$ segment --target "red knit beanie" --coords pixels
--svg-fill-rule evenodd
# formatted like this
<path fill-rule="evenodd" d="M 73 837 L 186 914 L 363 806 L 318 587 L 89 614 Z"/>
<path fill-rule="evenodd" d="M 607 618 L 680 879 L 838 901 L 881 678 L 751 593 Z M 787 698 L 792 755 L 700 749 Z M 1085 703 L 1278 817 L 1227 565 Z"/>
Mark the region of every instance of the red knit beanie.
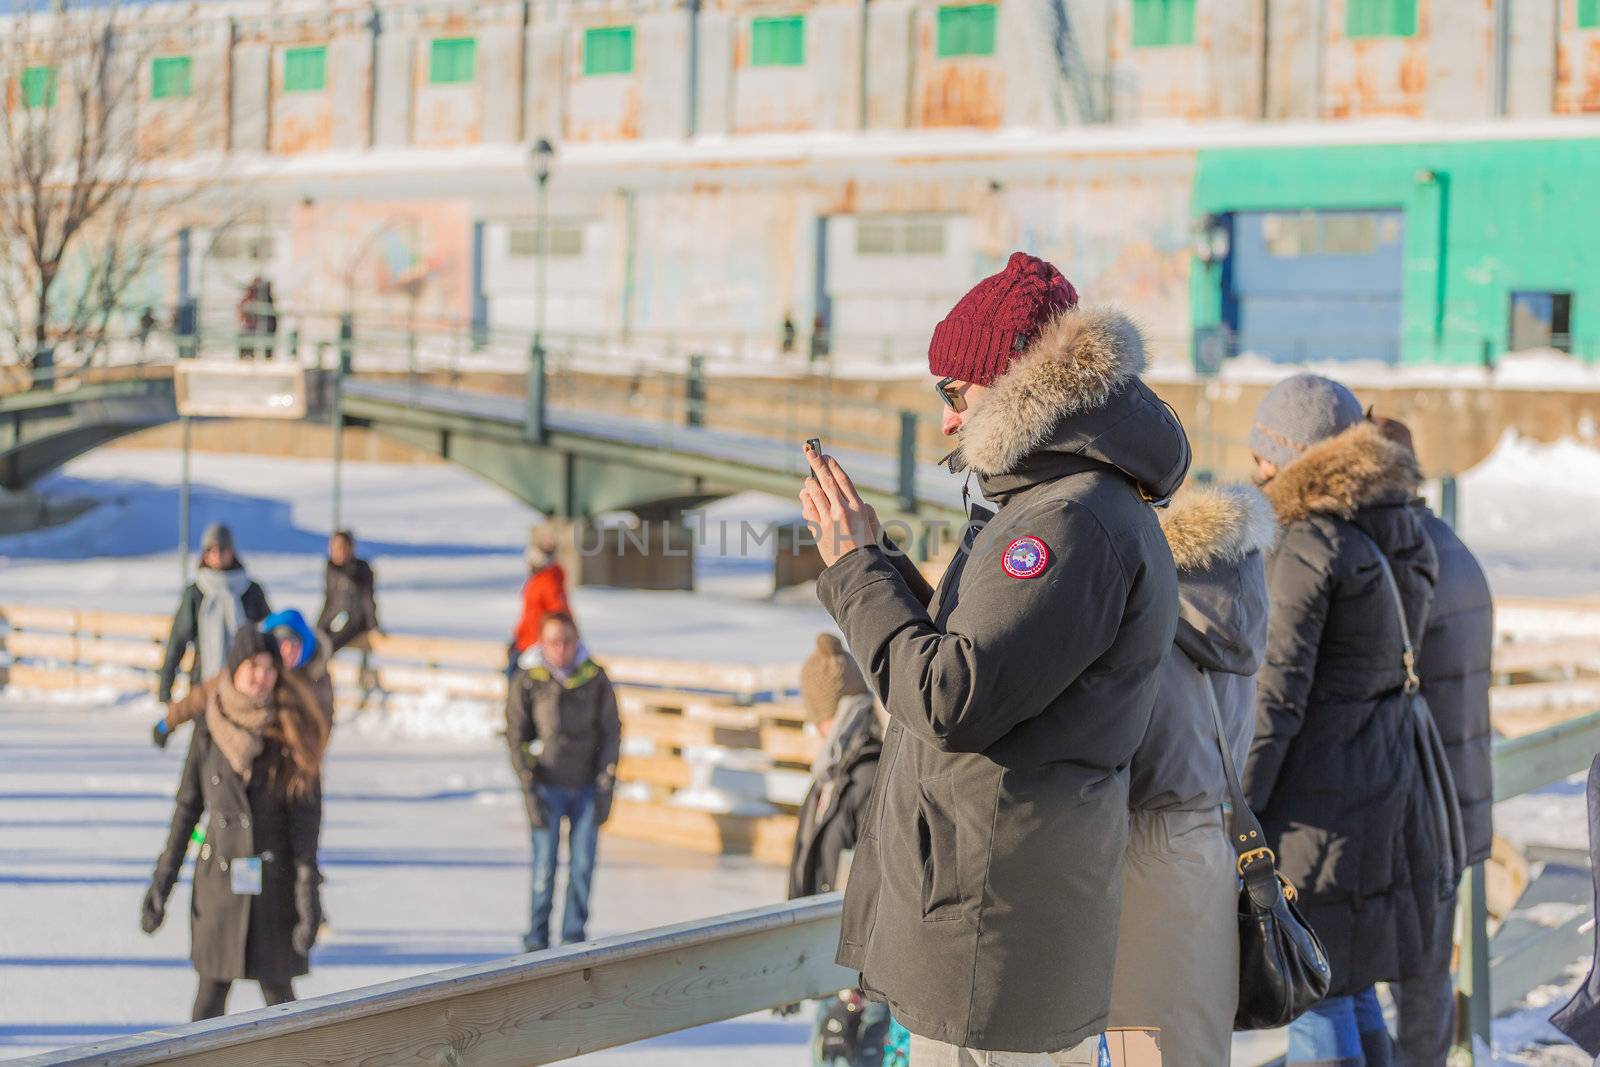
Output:
<path fill-rule="evenodd" d="M 963 297 L 934 331 L 929 350 L 930 373 L 986 386 L 1002 375 L 1044 325 L 1060 312 L 1077 306 L 1079 294 L 1054 265 L 1023 252 L 1014 252 L 1002 271 L 981 281 Z"/>

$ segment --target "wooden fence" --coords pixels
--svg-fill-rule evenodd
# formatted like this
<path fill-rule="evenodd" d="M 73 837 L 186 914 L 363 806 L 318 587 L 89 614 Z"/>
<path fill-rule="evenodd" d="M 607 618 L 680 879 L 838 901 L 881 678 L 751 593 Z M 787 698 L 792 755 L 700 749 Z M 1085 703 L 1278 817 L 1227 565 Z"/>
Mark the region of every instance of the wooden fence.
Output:
<path fill-rule="evenodd" d="M 797 665 L 763 666 L 618 656 L 602 660 L 617 687 L 625 731 L 619 794 L 607 832 L 701 851 L 751 855 L 766 861 L 786 863 L 817 740 L 802 728 Z M 365 670 L 360 653 L 348 649 L 332 665 L 340 720 L 394 719 L 422 732 L 452 717 L 467 717 L 486 734 L 498 729 L 505 697 L 505 648 L 497 643 L 404 635 L 373 636 Z M 152 692 L 170 620 L 160 615 L 0 605 L 7 686 L 20 690 L 75 691 L 92 698 Z M 1491 693 L 1494 726 L 1503 737 L 1519 737 L 1546 729 L 1600 705 L 1600 614 L 1594 601 L 1503 600 L 1498 604 L 1500 637 L 1495 656 L 1496 685 Z"/>
<path fill-rule="evenodd" d="M 767 862 L 787 862 L 795 831 L 794 811 L 803 797 L 818 741 L 803 729 L 803 712 L 796 701 L 798 667 L 776 667 L 618 656 L 602 660 L 616 686 L 623 723 L 624 749 L 619 768 L 619 794 L 606 832 L 702 851 L 752 855 Z M 347 649 L 331 664 L 340 721 L 402 719 L 425 731 L 430 720 L 464 716 L 486 735 L 500 729 L 506 689 L 504 646 L 489 642 L 392 635 L 373 637 L 364 669 L 361 652 Z M 6 605 L 0 607 L 6 665 L 0 667 L 0 683 L 13 691 L 77 692 L 90 700 L 153 692 L 170 620 L 165 616 Z"/>

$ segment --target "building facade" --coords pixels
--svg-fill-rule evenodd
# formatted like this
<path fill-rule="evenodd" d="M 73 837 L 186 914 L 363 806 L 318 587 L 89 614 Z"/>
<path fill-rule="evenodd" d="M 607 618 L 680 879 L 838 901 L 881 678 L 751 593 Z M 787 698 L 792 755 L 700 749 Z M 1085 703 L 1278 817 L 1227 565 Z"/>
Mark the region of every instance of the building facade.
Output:
<path fill-rule="evenodd" d="M 269 277 L 279 302 L 322 331 L 343 309 L 379 321 L 499 336 L 539 326 L 538 264 L 548 266 L 545 330 L 554 335 L 726 344 L 736 351 L 812 350 L 856 359 L 915 360 L 948 304 L 1018 247 L 1057 261 L 1088 299 L 1121 302 L 1140 316 L 1164 359 L 1251 351 L 1275 360 L 1373 359 L 1399 363 L 1475 363 L 1514 349 L 1553 348 L 1600 360 L 1600 266 L 1592 192 L 1600 163 L 1600 0 L 1526 0 L 1453 5 L 1440 0 L 568 0 L 237 2 L 130 7 L 121 24 L 145 66 L 136 128 L 176 175 L 204 173 L 208 183 L 151 287 L 165 306 L 190 296 L 224 318 L 249 276 Z M 551 141 L 548 226 L 541 233 L 528 147 Z M 7 107 L 27 107 L 37 70 L 6 71 Z"/>

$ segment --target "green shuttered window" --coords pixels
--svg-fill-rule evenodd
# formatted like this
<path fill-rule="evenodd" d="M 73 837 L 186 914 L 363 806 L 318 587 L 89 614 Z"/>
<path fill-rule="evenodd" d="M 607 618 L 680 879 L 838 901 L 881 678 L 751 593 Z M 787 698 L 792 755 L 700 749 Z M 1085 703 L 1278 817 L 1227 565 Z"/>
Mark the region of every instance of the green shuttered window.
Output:
<path fill-rule="evenodd" d="M 990 56 L 995 53 L 996 31 L 996 6 L 991 3 L 939 7 L 937 17 L 937 52 L 940 57 Z"/>
<path fill-rule="evenodd" d="M 56 101 L 56 73 L 54 68 L 45 66 L 28 67 L 21 73 L 20 84 L 24 105 L 29 108 L 38 108 L 53 107 Z"/>
<path fill-rule="evenodd" d="M 584 75 L 629 74 L 633 72 L 634 60 L 634 31 L 632 26 L 594 28 L 586 30 L 584 40 Z"/>
<path fill-rule="evenodd" d="M 470 83 L 475 79 L 476 38 L 440 39 L 431 41 L 429 73 L 430 83 L 436 85 Z"/>
<path fill-rule="evenodd" d="M 283 84 L 285 92 L 307 92 L 322 91 L 326 85 L 326 46 L 321 46 L 289 48 L 284 52 L 284 73 Z"/>
<path fill-rule="evenodd" d="M 1409 37 L 1416 33 L 1416 0 L 1348 0 L 1346 16 L 1346 36 L 1350 38 L 1379 37 Z"/>
<path fill-rule="evenodd" d="M 805 61 L 804 16 L 758 17 L 753 20 L 751 32 L 751 66 L 802 66 Z"/>
<path fill-rule="evenodd" d="M 1578 7 L 1577 11 L 1578 25 L 1580 29 L 1589 29 L 1600 28 L 1600 0 L 1578 0 Z"/>
<path fill-rule="evenodd" d="M 187 56 L 154 57 L 151 66 L 151 98 L 156 99 L 181 99 L 191 96 L 191 59 Z"/>
<path fill-rule="evenodd" d="M 1195 37 L 1195 0 L 1133 0 L 1132 13 L 1132 45 L 1136 47 L 1157 47 L 1193 45 Z"/>

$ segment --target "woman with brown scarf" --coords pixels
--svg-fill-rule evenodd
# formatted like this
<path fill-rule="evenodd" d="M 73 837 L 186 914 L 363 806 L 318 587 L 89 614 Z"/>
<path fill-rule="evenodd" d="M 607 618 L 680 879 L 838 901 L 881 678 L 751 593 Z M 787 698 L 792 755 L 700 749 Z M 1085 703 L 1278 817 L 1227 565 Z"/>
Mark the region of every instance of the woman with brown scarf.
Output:
<path fill-rule="evenodd" d="M 308 956 L 320 921 L 317 857 L 321 818 L 320 766 L 327 728 L 306 685 L 282 671 L 275 641 L 251 626 L 237 632 L 228 654 L 228 668 L 197 722 L 180 779 L 170 833 L 142 905 L 141 927 L 150 934 L 159 927 L 195 827 L 204 813 L 208 819 L 195 869 L 191 908 L 191 958 L 200 978 L 193 1019 L 222 1016 L 232 981 L 246 977 L 258 982 L 268 1005 L 295 999 L 291 979 L 309 972 Z"/>

